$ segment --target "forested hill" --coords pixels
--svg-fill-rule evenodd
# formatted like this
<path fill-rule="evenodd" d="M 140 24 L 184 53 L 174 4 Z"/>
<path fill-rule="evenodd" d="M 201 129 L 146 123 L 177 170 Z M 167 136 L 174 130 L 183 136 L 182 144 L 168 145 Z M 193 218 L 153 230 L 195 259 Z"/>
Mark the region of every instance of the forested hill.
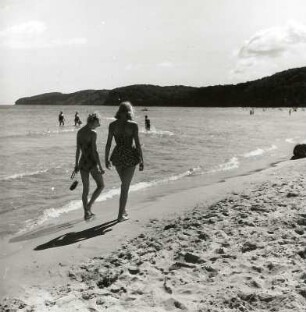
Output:
<path fill-rule="evenodd" d="M 164 87 L 153 85 L 134 85 L 107 90 L 86 90 L 68 94 L 64 94 L 56 92 L 44 94 L 18 99 L 15 104 L 18 105 L 29 105 L 33 104 L 46 105 L 115 105 L 125 100 L 131 101 L 135 106 L 193 106 L 204 107 L 208 106 L 215 107 L 253 106 L 260 107 L 279 107 L 283 106 L 290 107 L 306 106 L 306 67 L 287 70 L 261 79 L 234 85 L 221 85 L 205 87 L 170 86 Z"/>

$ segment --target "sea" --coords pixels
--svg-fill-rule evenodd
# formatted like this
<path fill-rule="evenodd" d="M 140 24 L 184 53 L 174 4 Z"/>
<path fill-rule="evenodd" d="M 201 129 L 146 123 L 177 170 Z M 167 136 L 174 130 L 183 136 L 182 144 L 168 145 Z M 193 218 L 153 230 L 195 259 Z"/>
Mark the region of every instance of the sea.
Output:
<path fill-rule="evenodd" d="M 135 107 L 135 120 L 139 125 L 139 134 L 144 157 L 145 168 L 143 172 L 136 171 L 130 191 L 137 195 L 159 187 L 166 193 L 170 185 L 172 191 L 179 189 L 211 184 L 236 176 L 250 174 L 290 159 L 295 145 L 299 143 L 306 143 L 306 111 L 299 109 L 289 114 L 289 108 L 255 108 L 255 113 L 251 115 L 250 108 L 195 108 L 173 107 Z M 56 224 L 63 214 L 68 214 L 79 210 L 81 219 L 83 215 L 81 199 L 82 187 L 81 182 L 73 192 L 69 188 L 71 181 L 70 177 L 74 167 L 77 127 L 74 126 L 74 115 L 77 110 L 84 126 L 88 114 L 95 112 L 101 116 L 101 126 L 97 129 L 98 139 L 97 146 L 104 167 L 104 151 L 109 123 L 114 120 L 117 107 L 101 106 L 31 106 L 1 105 L 0 111 L 0 238 L 11 236 L 40 228 L 51 221 Z M 115 170 L 106 171 L 104 176 L 105 188 L 98 199 L 99 203 L 118 197 L 120 190 L 120 182 Z M 64 126 L 58 127 L 58 113 L 64 111 L 66 121 Z M 144 125 L 145 114 L 151 121 L 151 131 L 146 131 Z M 91 181 L 91 190 L 94 190 L 94 181 Z M 114 207 L 115 212 L 119 207 Z"/>

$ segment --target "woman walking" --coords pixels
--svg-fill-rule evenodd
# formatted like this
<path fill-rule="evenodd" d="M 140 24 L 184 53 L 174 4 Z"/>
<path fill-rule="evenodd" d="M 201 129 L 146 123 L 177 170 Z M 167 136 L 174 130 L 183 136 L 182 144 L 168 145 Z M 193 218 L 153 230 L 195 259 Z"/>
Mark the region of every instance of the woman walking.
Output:
<path fill-rule="evenodd" d="M 91 210 L 91 207 L 102 191 L 104 187 L 104 183 L 103 178 L 104 171 L 101 165 L 99 156 L 96 145 L 97 135 L 95 129 L 100 126 L 100 121 L 99 117 L 95 114 L 89 114 L 86 125 L 78 131 L 77 136 L 77 143 L 75 161 L 75 167 L 74 171 L 76 172 L 80 171 L 83 187 L 82 199 L 84 211 L 84 219 L 87 220 L 93 219 L 94 215 Z M 91 197 L 88 203 L 89 185 L 89 173 L 95 181 L 97 186 Z"/>
<path fill-rule="evenodd" d="M 130 102 L 122 102 L 115 116 L 116 120 L 110 123 L 108 137 L 105 150 L 105 164 L 106 168 L 110 169 L 111 165 L 115 166 L 121 181 L 121 191 L 120 195 L 118 219 L 119 222 L 127 220 L 128 218 L 126 207 L 129 189 L 135 170 L 137 164 L 139 164 L 139 169 L 141 172 L 144 168 L 142 153 L 138 132 L 138 124 L 132 120 L 133 118 L 133 108 Z M 113 137 L 114 137 L 116 145 L 109 159 L 109 156 Z"/>

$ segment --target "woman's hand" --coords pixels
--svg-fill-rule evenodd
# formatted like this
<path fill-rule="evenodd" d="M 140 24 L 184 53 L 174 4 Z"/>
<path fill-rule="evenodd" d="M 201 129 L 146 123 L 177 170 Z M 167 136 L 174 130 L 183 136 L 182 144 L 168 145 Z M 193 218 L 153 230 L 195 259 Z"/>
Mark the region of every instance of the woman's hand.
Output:
<path fill-rule="evenodd" d="M 144 163 L 142 162 L 140 163 L 139 164 L 139 171 L 143 171 L 144 169 Z"/>
<path fill-rule="evenodd" d="M 106 161 L 105 162 L 105 167 L 110 170 L 111 168 L 111 164 L 109 160 L 108 160 Z"/>
<path fill-rule="evenodd" d="M 99 172 L 103 175 L 105 172 L 101 166 L 99 168 Z"/>

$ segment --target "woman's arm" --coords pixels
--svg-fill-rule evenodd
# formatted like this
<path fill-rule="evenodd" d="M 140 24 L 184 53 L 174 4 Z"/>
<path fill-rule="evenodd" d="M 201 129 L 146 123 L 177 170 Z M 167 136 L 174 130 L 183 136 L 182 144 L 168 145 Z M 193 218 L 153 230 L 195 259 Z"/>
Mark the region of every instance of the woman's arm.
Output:
<path fill-rule="evenodd" d="M 74 167 L 75 172 L 78 172 L 79 171 L 79 167 L 78 162 L 79 164 L 80 150 L 79 136 L 79 132 L 77 135 L 76 149 L 75 160 L 75 169 Z"/>
<path fill-rule="evenodd" d="M 144 165 L 142 151 L 140 142 L 139 138 L 139 134 L 138 125 L 139 124 L 135 123 L 134 138 L 135 143 L 136 147 L 137 151 L 138 150 L 140 161 L 139 165 L 139 169 L 141 172 L 144 168 Z"/>
<path fill-rule="evenodd" d="M 98 154 L 96 142 L 97 138 L 97 133 L 94 131 L 92 131 L 91 139 L 92 141 L 91 147 L 92 145 L 92 151 L 93 157 L 97 164 L 98 164 L 99 169 L 103 175 L 104 171 L 101 164 L 99 154 Z"/>
<path fill-rule="evenodd" d="M 105 165 L 107 169 L 110 169 L 110 163 L 109 156 L 111 145 L 112 144 L 113 132 L 111 124 L 110 123 L 108 131 L 108 135 L 107 142 L 105 148 Z"/>

